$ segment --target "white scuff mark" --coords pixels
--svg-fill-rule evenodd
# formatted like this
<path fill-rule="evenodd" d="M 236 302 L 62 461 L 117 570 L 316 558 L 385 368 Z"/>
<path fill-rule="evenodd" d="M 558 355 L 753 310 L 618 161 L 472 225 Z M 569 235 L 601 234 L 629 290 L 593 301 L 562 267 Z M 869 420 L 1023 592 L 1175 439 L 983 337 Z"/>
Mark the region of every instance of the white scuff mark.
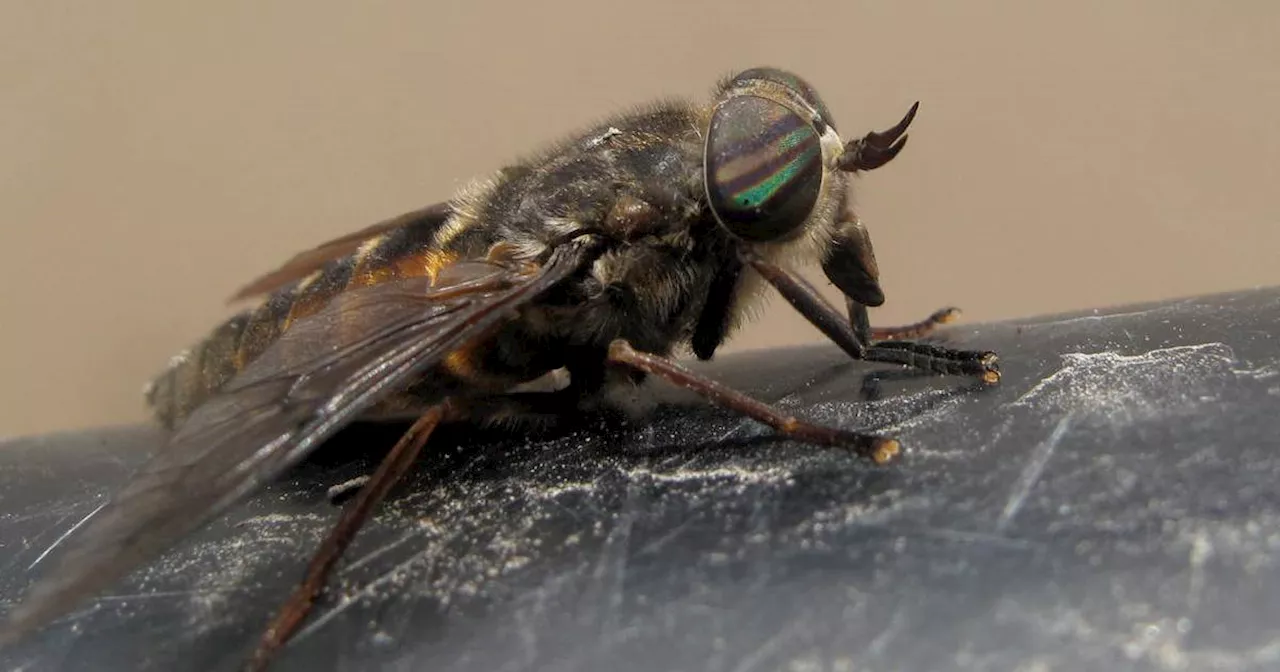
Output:
<path fill-rule="evenodd" d="M 720 444 L 750 429 L 756 429 L 758 434 L 762 431 L 764 426 L 752 419 L 741 419 L 738 423 L 728 430 L 720 434 L 714 439 L 714 443 Z"/>
<path fill-rule="evenodd" d="M 828 401 L 800 407 L 796 395 L 787 395 L 773 405 L 779 409 L 798 408 L 797 417 L 807 422 L 876 434 L 901 435 L 917 428 L 944 422 L 952 417 L 966 399 L 950 390 L 928 388 L 911 393 L 875 401 L 852 402 Z M 722 442 L 736 436 L 767 436 L 776 435 L 768 426 L 751 419 L 742 419 L 728 430 L 718 435 L 713 442 Z"/>
<path fill-rule="evenodd" d="M 658 538 L 638 549 L 635 553 L 635 557 L 640 557 L 646 555 L 657 554 L 664 547 L 672 541 L 682 535 L 691 525 L 697 519 L 691 515 Z"/>
<path fill-rule="evenodd" d="M 61 522 L 69 518 L 78 507 L 78 503 L 50 506 L 42 508 L 32 513 L 28 513 L 20 515 L 16 514 L 0 514 L 0 519 L 8 523 L 15 524 L 41 518 L 47 518 L 53 516 L 58 516 L 59 520 L 52 525 L 55 527 L 61 524 Z"/>
<path fill-rule="evenodd" d="M 1038 445 L 1015 485 L 1009 499 L 996 524 L 996 532 L 1003 532 L 1019 511 L 1035 484 L 1040 478 L 1053 453 L 1067 432 L 1073 413 L 1068 413 L 1057 424 L 1047 440 Z"/>
<path fill-rule="evenodd" d="M 915 409 L 919 405 L 943 395 L 949 395 L 934 406 L 920 413 L 912 415 L 902 420 L 883 426 L 878 430 L 883 433 L 902 434 L 920 427 L 948 420 L 966 399 L 956 396 L 945 390 L 927 390 L 915 395 L 889 400 L 893 403 L 899 403 L 908 408 Z"/>
<path fill-rule="evenodd" d="M 367 474 L 355 477 L 329 487 L 326 492 L 327 498 L 331 501 L 336 500 L 354 490 L 362 488 L 371 480 L 371 476 Z"/>
<path fill-rule="evenodd" d="M 373 595 L 376 590 L 382 586 L 399 579 L 401 575 L 413 566 L 429 559 L 424 555 L 416 555 L 396 565 L 376 579 L 367 584 L 356 593 L 342 596 L 334 607 L 319 616 L 307 626 L 298 632 L 290 641 L 293 646 L 313 634 L 333 619 L 364 598 Z"/>
<path fill-rule="evenodd" d="M 273 513 L 252 517 L 244 520 L 238 523 L 237 526 L 262 525 L 276 525 L 296 523 L 303 520 L 312 521 L 321 521 L 326 519 L 324 517 L 316 514 L 290 514 Z"/>
<path fill-rule="evenodd" d="M 1232 348 L 1220 342 L 1155 349 L 1138 355 L 1124 355 L 1113 352 L 1062 354 L 1062 367 L 1030 388 L 1010 405 L 1073 412 L 1079 416 L 1100 417 L 1123 422 L 1164 416 L 1202 405 L 1205 380 L 1231 375 L 1236 361 Z"/>
<path fill-rule="evenodd" d="M 35 567 L 51 552 L 106 506 L 108 502 L 103 502 L 65 532 L 61 535 L 34 560 L 27 568 L 28 572 Z"/>
<path fill-rule="evenodd" d="M 883 655 L 887 647 L 907 625 L 904 609 L 899 605 L 887 626 L 870 641 L 867 651 L 873 656 L 879 657 Z"/>
<path fill-rule="evenodd" d="M 1280 364 L 1273 364 L 1252 369 L 1232 369 L 1232 372 L 1238 376 L 1252 378 L 1256 380 L 1265 380 L 1280 376 Z"/>
<path fill-rule="evenodd" d="M 1194 614 L 1199 605 L 1204 585 L 1204 566 L 1213 553 L 1213 546 L 1208 536 L 1203 530 L 1198 530 L 1191 544 L 1189 556 L 1190 576 L 1188 584 L 1188 594 L 1187 599 L 1189 611 Z"/>
<path fill-rule="evenodd" d="M 522 480 L 512 484 L 520 487 L 521 491 L 538 499 L 547 500 L 553 500 L 568 494 L 584 494 L 589 495 L 595 493 L 597 486 L 594 481 L 564 481 L 556 483 L 554 485 Z"/>
<path fill-rule="evenodd" d="M 1036 542 L 977 531 L 941 527 L 923 526 L 916 527 L 904 526 L 895 529 L 905 535 L 913 534 L 961 543 L 979 545 L 987 545 L 1009 549 L 1028 550 L 1043 548 L 1044 544 Z"/>
<path fill-rule="evenodd" d="M 243 588 L 233 587 L 222 587 L 218 588 L 161 591 L 106 595 L 95 598 L 99 602 L 128 602 L 136 600 L 146 600 L 180 598 L 186 598 L 203 594 L 222 593 L 236 593 L 243 592 Z"/>
<path fill-rule="evenodd" d="M 793 638 L 801 629 L 801 622 L 793 621 L 767 638 L 757 647 L 741 659 L 737 665 L 733 668 L 733 672 L 750 672 L 754 670 L 766 669 L 763 665 L 767 659 L 782 650 L 782 645 Z"/>
<path fill-rule="evenodd" d="M 627 477 L 636 481 L 647 479 L 665 483 L 682 483 L 689 482 L 710 485 L 709 481 L 727 481 L 737 484 L 771 484 L 776 483 L 789 484 L 795 476 L 792 469 L 777 466 L 758 469 L 752 469 L 721 466 L 707 469 L 689 468 L 681 468 L 670 471 L 663 472 L 641 467 L 623 470 Z"/>
<path fill-rule="evenodd" d="M 735 436 L 759 436 L 772 431 L 767 425 L 751 418 L 745 417 L 740 417 L 732 428 L 722 433 L 714 439 L 714 443 L 722 443 Z M 798 397 L 795 393 L 789 393 L 769 404 L 776 409 L 783 410 L 795 407 Z M 807 387 L 812 384 L 811 380 L 802 387 Z"/>
<path fill-rule="evenodd" d="M 1192 301 L 1188 300 L 1156 306 L 1146 309 L 1133 311 L 1076 316 L 1048 322 L 1038 322 L 1021 326 L 1027 328 L 1059 327 L 1081 323 L 1092 323 L 1148 316 L 1156 313 L 1168 311 L 1172 312 Z"/>
<path fill-rule="evenodd" d="M 237 595 L 251 591 L 257 574 L 276 558 L 297 557 L 297 549 L 311 547 L 325 531 L 318 523 L 328 518 L 312 513 L 271 513 L 241 520 L 227 528 L 228 537 L 201 541 L 186 548 L 162 555 L 142 570 L 138 585 L 152 587 L 151 591 L 141 590 L 157 597 L 188 597 L 182 605 L 188 628 L 194 632 L 207 632 L 236 618 Z M 175 581 L 186 577 L 180 591 L 173 590 Z"/>
<path fill-rule="evenodd" d="M 384 545 L 347 564 L 338 574 L 339 577 L 347 576 L 376 559 L 414 539 L 419 535 L 416 531 L 410 531 L 395 540 Z"/>
<path fill-rule="evenodd" d="M 805 521 L 796 527 L 794 531 L 803 536 L 818 535 L 853 527 L 867 528 L 886 527 L 907 512 L 928 510 L 932 501 L 929 497 L 921 495 L 908 496 L 897 490 L 887 490 L 834 508 L 815 512 Z"/>

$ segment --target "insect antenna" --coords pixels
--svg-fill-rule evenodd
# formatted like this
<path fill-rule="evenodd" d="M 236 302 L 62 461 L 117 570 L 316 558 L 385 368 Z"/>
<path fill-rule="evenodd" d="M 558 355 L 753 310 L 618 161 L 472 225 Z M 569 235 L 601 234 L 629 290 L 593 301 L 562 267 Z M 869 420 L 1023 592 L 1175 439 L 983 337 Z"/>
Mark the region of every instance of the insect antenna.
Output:
<path fill-rule="evenodd" d="M 865 170 L 873 170 L 886 164 L 899 154 L 907 142 L 906 130 L 914 118 L 919 106 L 916 101 L 906 115 L 893 127 L 885 131 L 869 133 L 860 139 L 852 141 L 847 144 L 838 164 L 840 170 L 851 172 Z"/>

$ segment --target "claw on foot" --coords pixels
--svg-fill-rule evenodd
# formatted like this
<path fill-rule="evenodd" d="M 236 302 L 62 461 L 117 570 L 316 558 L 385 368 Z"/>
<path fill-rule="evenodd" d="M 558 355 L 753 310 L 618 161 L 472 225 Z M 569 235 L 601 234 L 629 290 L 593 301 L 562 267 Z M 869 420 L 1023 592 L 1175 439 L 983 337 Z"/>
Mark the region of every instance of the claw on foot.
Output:
<path fill-rule="evenodd" d="M 876 464 L 881 465 L 888 463 L 900 454 L 901 450 L 900 442 L 894 439 L 883 438 L 875 447 L 871 454 L 871 458 Z"/>
<path fill-rule="evenodd" d="M 1001 377 L 996 353 L 992 352 L 985 352 L 979 361 L 985 370 L 980 378 L 986 383 L 994 385 L 1000 381 Z"/>

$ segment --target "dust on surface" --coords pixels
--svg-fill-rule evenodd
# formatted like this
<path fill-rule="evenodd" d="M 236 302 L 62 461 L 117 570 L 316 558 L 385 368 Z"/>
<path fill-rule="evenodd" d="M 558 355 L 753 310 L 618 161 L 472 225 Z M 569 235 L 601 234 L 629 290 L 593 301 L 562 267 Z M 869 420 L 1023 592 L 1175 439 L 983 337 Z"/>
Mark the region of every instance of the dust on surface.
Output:
<path fill-rule="evenodd" d="M 1013 406 L 1034 406 L 1055 411 L 1125 421 L 1177 413 L 1187 409 L 1202 411 L 1204 403 L 1213 401 L 1213 379 L 1238 375 L 1234 353 L 1227 345 L 1217 342 L 1155 349 L 1136 355 L 1124 355 L 1112 352 L 1062 354 L 1061 368 L 1037 383 L 1013 402 Z"/>

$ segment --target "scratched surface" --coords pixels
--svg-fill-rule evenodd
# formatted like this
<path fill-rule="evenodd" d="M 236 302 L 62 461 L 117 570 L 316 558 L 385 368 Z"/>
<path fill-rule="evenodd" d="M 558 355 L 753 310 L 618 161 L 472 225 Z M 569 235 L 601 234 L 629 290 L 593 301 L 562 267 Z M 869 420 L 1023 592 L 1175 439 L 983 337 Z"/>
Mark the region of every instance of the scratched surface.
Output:
<path fill-rule="evenodd" d="M 895 432 L 907 448 L 906 459 L 888 469 L 857 463 L 843 453 L 771 439 L 758 426 L 672 395 L 648 425 L 622 426 L 591 419 L 559 436 L 506 440 L 459 431 L 444 435 L 354 545 L 333 592 L 278 663 L 281 670 L 823 670 L 1277 669 L 1280 659 L 1280 288 L 1099 312 L 952 329 L 949 341 L 1001 351 L 1005 382 L 994 390 L 976 391 L 955 379 L 870 374 L 885 368 L 849 363 L 831 346 L 727 357 L 708 369 L 717 377 L 823 422 Z M 366 473 L 394 435 L 365 427 L 345 433 L 308 465 L 38 636 L 0 654 L 0 668 L 30 670 L 235 669 L 338 511 L 325 498 L 326 487 Z M 36 571 L 41 554 L 99 504 L 155 444 L 150 430 L 126 429 L 16 441 L 0 447 L 0 598 L 9 604 Z"/>

